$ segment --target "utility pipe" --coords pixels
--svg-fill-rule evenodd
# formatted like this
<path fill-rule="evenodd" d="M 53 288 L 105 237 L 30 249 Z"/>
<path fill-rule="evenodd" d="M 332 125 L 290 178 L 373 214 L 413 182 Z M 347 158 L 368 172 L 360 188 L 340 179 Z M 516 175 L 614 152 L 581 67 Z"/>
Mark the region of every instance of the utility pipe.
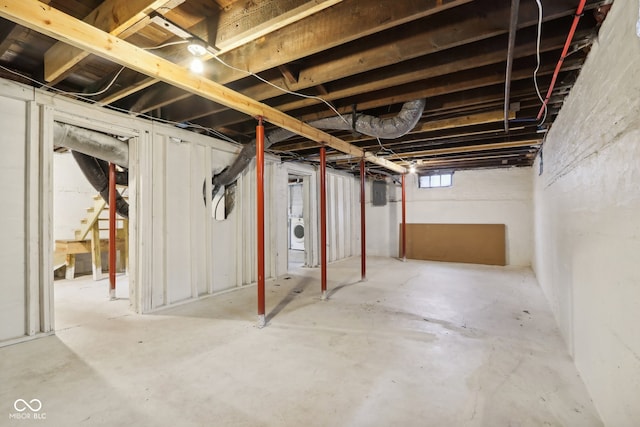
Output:
<path fill-rule="evenodd" d="M 365 168 L 365 163 L 364 159 L 361 159 L 360 164 L 360 175 L 361 179 L 360 186 L 360 195 L 361 217 L 361 280 L 364 281 L 366 280 L 366 225 L 365 221 L 366 217 L 365 212 L 365 185 L 366 181 Z"/>
<path fill-rule="evenodd" d="M 402 173 L 401 178 L 401 186 L 402 192 L 401 196 L 402 200 L 402 213 L 401 234 L 402 242 L 401 253 L 401 257 L 404 262 L 406 262 L 406 187 L 405 183 L 406 179 L 405 180 L 406 175 Z"/>
<path fill-rule="evenodd" d="M 504 128 L 505 132 L 509 133 L 509 125 L 510 95 L 512 70 L 516 35 L 517 31 L 520 0 L 512 0 L 511 9 L 510 26 L 508 44 L 508 48 L 506 68 L 504 106 Z"/>
<path fill-rule="evenodd" d="M 262 117 L 258 117 L 258 124 L 256 127 L 256 169 L 257 183 L 256 187 L 257 201 L 257 246 L 258 270 L 257 287 L 258 309 L 258 327 L 261 328 L 265 326 L 265 254 L 264 231 L 265 220 L 264 219 L 264 127 L 262 121 Z"/>
<path fill-rule="evenodd" d="M 559 73 L 562 67 L 564 60 L 567 56 L 569 48 L 571 44 L 580 19 L 582 16 L 586 0 L 580 0 L 579 4 L 576 11 L 569 33 L 559 60 L 557 64 L 545 99 L 536 118 L 538 120 L 540 120 L 546 109 L 555 85 Z"/>
<path fill-rule="evenodd" d="M 116 204 L 116 171 L 114 163 L 109 163 L 109 242 L 109 280 L 110 286 L 109 293 L 111 301 L 116 299 L 115 291 L 116 287 Z"/>
<path fill-rule="evenodd" d="M 327 250 L 326 233 L 327 235 L 326 218 L 326 150 L 324 146 L 320 148 L 320 225 L 321 243 L 320 241 L 321 249 L 321 286 L 322 300 L 326 299 L 327 283 Z"/>

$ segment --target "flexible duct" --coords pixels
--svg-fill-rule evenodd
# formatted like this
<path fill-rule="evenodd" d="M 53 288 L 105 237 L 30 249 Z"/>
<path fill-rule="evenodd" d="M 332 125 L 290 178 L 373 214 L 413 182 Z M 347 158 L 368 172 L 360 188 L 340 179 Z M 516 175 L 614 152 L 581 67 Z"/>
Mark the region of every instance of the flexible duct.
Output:
<path fill-rule="evenodd" d="M 309 122 L 308 124 L 319 129 L 346 130 L 354 130 L 359 133 L 374 137 L 385 139 L 394 139 L 404 135 L 413 129 L 421 117 L 426 103 L 425 98 L 404 103 L 401 110 L 396 116 L 389 118 L 382 118 L 361 114 L 356 115 L 354 126 L 353 116 L 332 117 Z M 244 145 L 233 164 L 212 178 L 212 198 L 216 195 L 220 188 L 233 183 L 255 157 L 256 151 L 255 139 L 249 143 Z M 265 150 L 273 144 L 283 141 L 295 135 L 293 132 L 283 129 L 277 129 L 267 134 L 265 140 Z"/>
<path fill-rule="evenodd" d="M 54 121 L 54 145 L 68 147 L 71 151 L 73 156 L 85 176 L 90 183 L 108 204 L 109 197 L 108 162 L 114 163 L 126 169 L 116 173 L 116 185 L 128 185 L 128 143 L 102 133 Z M 125 199 L 117 192 L 115 210 L 121 217 L 128 218 L 129 206 Z"/>
<path fill-rule="evenodd" d="M 102 133 L 58 122 L 54 122 L 54 145 L 63 146 L 78 152 L 113 163 L 124 168 L 128 168 L 128 144 L 118 139 Z"/>
<path fill-rule="evenodd" d="M 72 154 L 86 178 L 91 184 L 100 194 L 103 199 L 108 202 L 109 198 L 109 190 L 108 163 L 104 161 L 80 152 L 72 150 Z M 128 219 L 129 205 L 120 194 L 116 191 L 116 204 L 115 208 L 117 213 L 123 217 Z M 107 173 L 103 168 L 106 164 Z M 121 175 L 121 181 L 125 175 Z M 115 181 L 118 182 L 118 177 Z"/>

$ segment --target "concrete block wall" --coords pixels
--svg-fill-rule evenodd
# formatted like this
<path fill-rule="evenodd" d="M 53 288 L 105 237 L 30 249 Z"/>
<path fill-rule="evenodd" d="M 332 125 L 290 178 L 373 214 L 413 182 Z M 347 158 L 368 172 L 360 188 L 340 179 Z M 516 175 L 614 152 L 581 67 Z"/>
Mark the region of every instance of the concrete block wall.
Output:
<path fill-rule="evenodd" d="M 406 214 L 408 223 L 457 223 L 506 224 L 507 265 L 529 266 L 531 262 L 532 250 L 532 189 L 530 168 L 511 168 L 509 169 L 497 169 L 458 171 L 454 173 L 452 186 L 441 188 L 418 188 L 418 174 L 408 174 L 406 181 L 407 210 Z M 400 202 L 396 203 L 398 211 L 393 214 L 397 219 L 389 241 L 393 247 L 393 252 L 397 257 L 398 237 L 398 225 L 401 219 Z"/>
<path fill-rule="evenodd" d="M 574 88 L 567 99 L 544 144 L 542 173 L 539 177 L 540 158 L 534 168 L 535 248 L 533 266 L 539 282 L 549 301 L 576 365 L 606 425 L 620 427 L 640 426 L 640 229 L 640 39 L 636 34 L 639 6 L 638 0 L 616 0 Z"/>

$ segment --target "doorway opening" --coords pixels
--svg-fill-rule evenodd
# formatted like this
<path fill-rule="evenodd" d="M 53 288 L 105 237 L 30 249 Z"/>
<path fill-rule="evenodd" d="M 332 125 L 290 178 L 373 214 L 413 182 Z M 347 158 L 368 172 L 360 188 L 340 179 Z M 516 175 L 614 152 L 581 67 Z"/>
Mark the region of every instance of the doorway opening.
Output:
<path fill-rule="evenodd" d="M 109 165 L 107 161 L 81 153 L 62 145 L 66 141 L 55 136 L 52 159 L 52 236 L 53 284 L 52 288 L 54 329 L 61 330 L 90 321 L 96 316 L 125 314 L 131 311 L 129 280 L 129 251 L 130 245 L 128 212 L 128 168 L 116 166 L 118 199 L 116 206 L 116 266 L 115 270 L 116 280 L 115 294 L 110 293 L 109 268 L 109 215 L 108 188 Z M 129 138 L 109 136 L 127 142 Z"/>
<path fill-rule="evenodd" d="M 292 271 L 305 265 L 307 240 L 306 237 L 307 232 L 305 221 L 305 194 L 308 186 L 305 176 L 290 174 L 288 176 L 288 228 L 288 270 Z"/>

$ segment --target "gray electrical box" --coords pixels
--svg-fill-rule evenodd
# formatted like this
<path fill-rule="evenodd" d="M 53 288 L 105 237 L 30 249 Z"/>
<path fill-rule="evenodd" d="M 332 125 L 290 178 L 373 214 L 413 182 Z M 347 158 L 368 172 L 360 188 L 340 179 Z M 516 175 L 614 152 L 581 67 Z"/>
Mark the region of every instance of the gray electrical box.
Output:
<path fill-rule="evenodd" d="M 385 206 L 387 202 L 387 196 L 386 192 L 387 188 L 387 185 L 386 181 L 376 180 L 372 182 L 372 202 L 373 206 Z"/>

